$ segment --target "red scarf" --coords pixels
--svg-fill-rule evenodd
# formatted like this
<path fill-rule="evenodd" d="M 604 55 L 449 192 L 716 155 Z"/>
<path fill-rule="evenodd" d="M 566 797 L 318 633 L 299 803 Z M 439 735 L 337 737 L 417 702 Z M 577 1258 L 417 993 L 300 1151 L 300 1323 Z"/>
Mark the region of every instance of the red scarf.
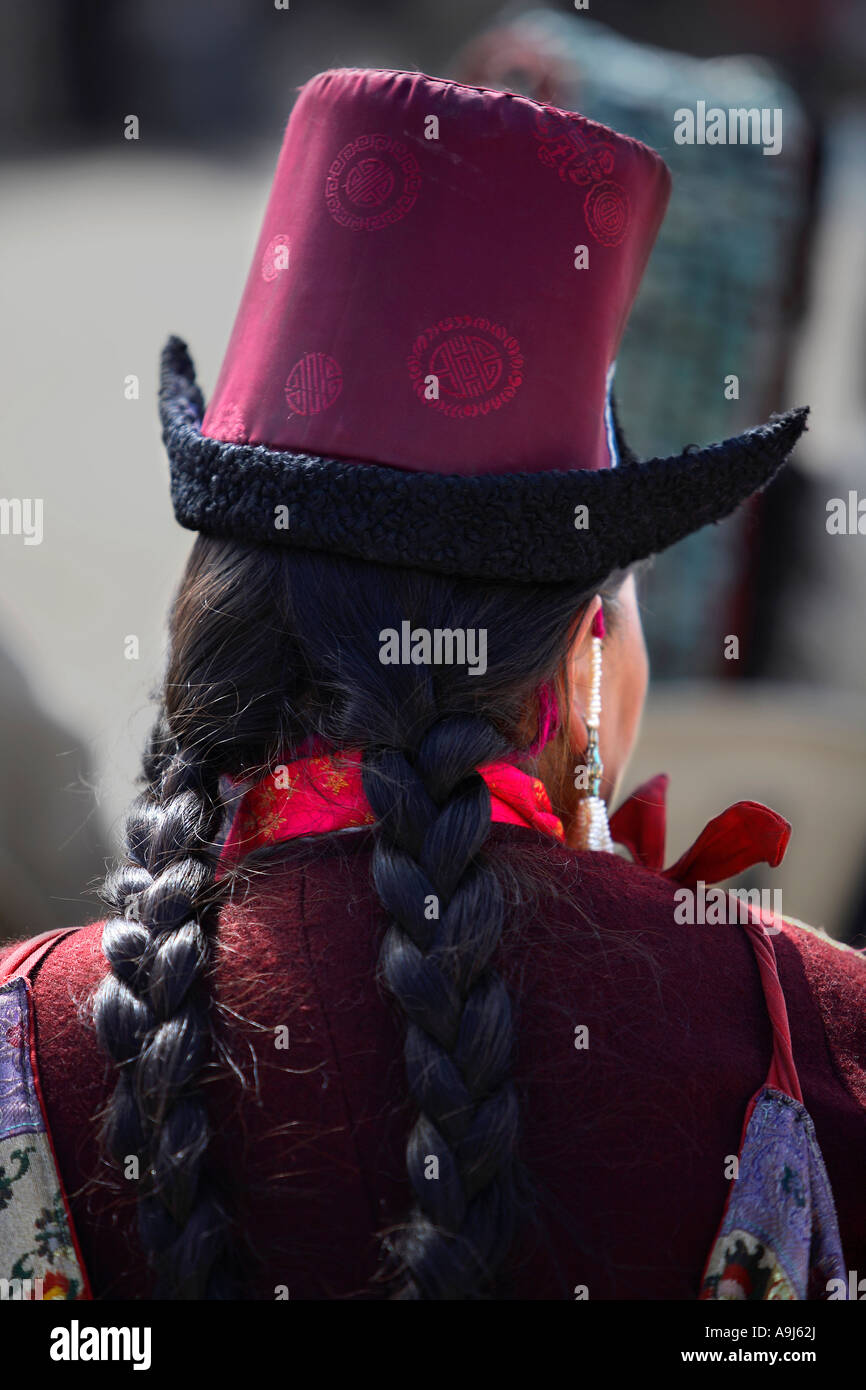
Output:
<path fill-rule="evenodd" d="M 246 792 L 236 813 L 221 854 L 224 862 L 233 862 L 252 850 L 298 836 L 372 824 L 376 820 L 362 788 L 360 751 L 352 751 L 307 758 L 285 764 Z M 478 769 L 491 794 L 491 820 L 533 827 L 564 841 L 563 823 L 554 815 L 544 784 L 506 762 L 496 762 Z"/>
<path fill-rule="evenodd" d="M 782 861 L 790 835 L 791 825 L 775 812 L 755 801 L 738 802 L 710 821 L 689 849 L 668 869 L 662 870 L 665 843 L 667 774 L 660 774 L 641 785 L 610 820 L 611 837 L 626 848 L 637 863 L 683 885 L 694 887 L 699 880 L 716 884 L 764 861 L 774 867 Z M 236 812 L 222 850 L 221 865 L 231 866 L 253 850 L 300 836 L 371 824 L 376 820 L 362 789 L 360 751 L 298 759 L 285 765 L 246 791 Z M 477 769 L 491 792 L 491 821 L 534 828 L 564 843 L 563 823 L 554 815 L 544 783 L 503 760 Z"/>

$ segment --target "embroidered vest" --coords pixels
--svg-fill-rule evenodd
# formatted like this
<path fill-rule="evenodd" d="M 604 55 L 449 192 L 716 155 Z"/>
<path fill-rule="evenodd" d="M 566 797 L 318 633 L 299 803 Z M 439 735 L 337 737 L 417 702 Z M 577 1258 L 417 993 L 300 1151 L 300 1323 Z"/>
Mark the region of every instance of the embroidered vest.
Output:
<path fill-rule="evenodd" d="M 29 976 L 42 958 L 69 930 L 44 933 L 15 949 L 0 967 L 0 1124 L 0 1282 L 4 1297 L 28 1300 L 83 1300 L 92 1296 L 50 1136 L 39 1080 L 34 1034 L 32 993 Z"/>

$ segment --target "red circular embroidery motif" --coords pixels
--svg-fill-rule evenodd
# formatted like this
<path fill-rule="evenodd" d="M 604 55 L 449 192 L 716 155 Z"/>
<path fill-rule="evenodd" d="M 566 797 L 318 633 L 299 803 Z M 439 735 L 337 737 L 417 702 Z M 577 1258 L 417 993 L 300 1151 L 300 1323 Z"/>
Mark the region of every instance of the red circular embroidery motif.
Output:
<path fill-rule="evenodd" d="M 470 418 L 500 408 L 512 399 L 521 383 L 524 363 L 517 340 L 503 327 L 485 318 L 466 315 L 443 319 L 420 335 L 414 344 L 408 360 L 409 371 L 417 394 L 424 402 L 454 418 Z M 431 375 L 438 381 L 438 398 L 426 395 Z"/>
<path fill-rule="evenodd" d="M 420 169 L 417 160 L 401 143 L 381 134 L 371 134 L 358 137 L 343 148 L 331 165 L 325 183 L 325 201 L 331 215 L 339 224 L 354 230 L 374 230 L 396 223 L 412 209 L 421 185 Z"/>
<path fill-rule="evenodd" d="M 377 207 L 389 198 L 394 187 L 394 174 L 387 164 L 377 158 L 360 159 L 351 166 L 346 176 L 344 187 L 349 200 L 358 207 Z"/>
<path fill-rule="evenodd" d="M 295 364 L 290 373 L 285 386 L 285 397 L 293 412 L 302 415 L 316 414 L 330 407 L 341 393 L 343 381 L 341 368 L 334 358 L 324 353 L 308 353 Z"/>
<path fill-rule="evenodd" d="M 261 263 L 261 276 L 267 282 L 274 281 L 282 271 L 288 269 L 290 248 L 290 244 L 288 236 L 284 234 L 279 234 L 271 239 L 263 255 Z"/>
<path fill-rule="evenodd" d="M 208 423 L 209 436 L 226 442 L 246 442 L 247 438 L 246 424 L 240 408 L 233 402 L 228 401 L 221 404 L 214 412 Z"/>
<path fill-rule="evenodd" d="M 592 127 L 585 128 L 574 119 L 563 125 L 561 116 L 543 110 L 535 113 L 535 133 L 539 142 L 538 157 L 545 166 L 557 170 L 560 178 L 581 185 L 599 181 L 612 173 L 615 160 L 614 147 L 609 138 L 597 137 L 589 133 Z"/>
<path fill-rule="evenodd" d="M 603 181 L 593 185 L 586 196 L 584 210 L 588 231 L 599 243 L 609 246 L 615 246 L 621 243 L 626 234 L 630 219 L 630 204 L 625 189 L 614 181 Z"/>

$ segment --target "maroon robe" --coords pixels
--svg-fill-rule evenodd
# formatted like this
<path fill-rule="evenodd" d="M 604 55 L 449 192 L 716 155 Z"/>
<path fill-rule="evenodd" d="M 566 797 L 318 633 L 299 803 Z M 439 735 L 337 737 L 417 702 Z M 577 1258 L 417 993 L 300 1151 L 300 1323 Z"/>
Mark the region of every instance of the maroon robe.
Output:
<path fill-rule="evenodd" d="M 726 1160 L 737 1153 L 746 1105 L 765 1078 L 772 1051 L 771 1029 L 753 951 L 741 926 L 679 925 L 674 918 L 676 882 L 615 856 L 571 851 L 533 830 L 495 824 L 489 843 L 494 852 L 531 857 L 543 879 L 534 899 L 511 911 L 499 963 L 512 991 L 517 1042 L 515 1074 L 522 1106 L 521 1154 L 536 1189 L 535 1222 L 525 1227 L 506 1272 L 511 1296 L 520 1299 L 572 1299 L 579 1284 L 595 1299 L 694 1299 L 726 1200 Z M 222 909 L 214 986 L 234 1056 L 245 1072 L 246 1090 L 230 1072 L 215 1070 L 205 1084 L 214 1125 L 213 1158 L 228 1177 L 257 1267 L 252 1296 L 271 1300 L 282 1285 L 293 1299 L 375 1298 L 376 1232 L 405 1216 L 410 1200 L 403 1153 L 413 1111 L 406 1098 L 400 1021 L 374 982 L 385 915 L 369 884 L 371 836 L 366 830 L 321 840 L 302 861 L 270 864 L 242 902 Z M 149 1281 L 135 1231 L 134 1190 L 99 1167 L 94 1116 L 109 1096 L 113 1078 L 87 1019 L 87 1001 L 106 969 L 96 923 L 62 940 L 38 967 L 34 987 L 38 1063 L 58 1160 L 96 1298 L 147 1297 Z M 809 930 L 788 925 L 773 938 L 803 1093 L 830 1173 L 847 1267 L 866 1269 L 866 957 Z M 274 1046 L 279 1026 L 289 1028 L 289 1049 Z M 579 1026 L 588 1028 L 588 1047 L 574 1046 Z"/>

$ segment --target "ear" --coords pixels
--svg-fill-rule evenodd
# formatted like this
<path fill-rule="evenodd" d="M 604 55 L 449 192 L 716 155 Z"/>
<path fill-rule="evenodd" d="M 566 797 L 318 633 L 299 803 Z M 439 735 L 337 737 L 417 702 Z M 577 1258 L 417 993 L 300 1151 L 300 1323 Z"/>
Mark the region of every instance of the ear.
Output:
<path fill-rule="evenodd" d="M 596 615 L 602 606 L 602 599 L 597 593 L 589 602 L 583 612 L 574 619 L 569 629 L 568 636 L 569 646 L 567 660 L 570 667 L 575 663 L 586 659 L 589 655 L 592 632 L 592 626 Z"/>
<path fill-rule="evenodd" d="M 600 595 L 595 595 L 572 623 L 568 636 L 569 645 L 566 661 L 568 672 L 568 685 L 570 693 L 570 706 L 567 717 L 569 740 L 573 748 L 584 748 L 588 739 L 588 732 L 584 723 L 590 676 L 590 660 L 593 622 L 602 605 Z"/>

